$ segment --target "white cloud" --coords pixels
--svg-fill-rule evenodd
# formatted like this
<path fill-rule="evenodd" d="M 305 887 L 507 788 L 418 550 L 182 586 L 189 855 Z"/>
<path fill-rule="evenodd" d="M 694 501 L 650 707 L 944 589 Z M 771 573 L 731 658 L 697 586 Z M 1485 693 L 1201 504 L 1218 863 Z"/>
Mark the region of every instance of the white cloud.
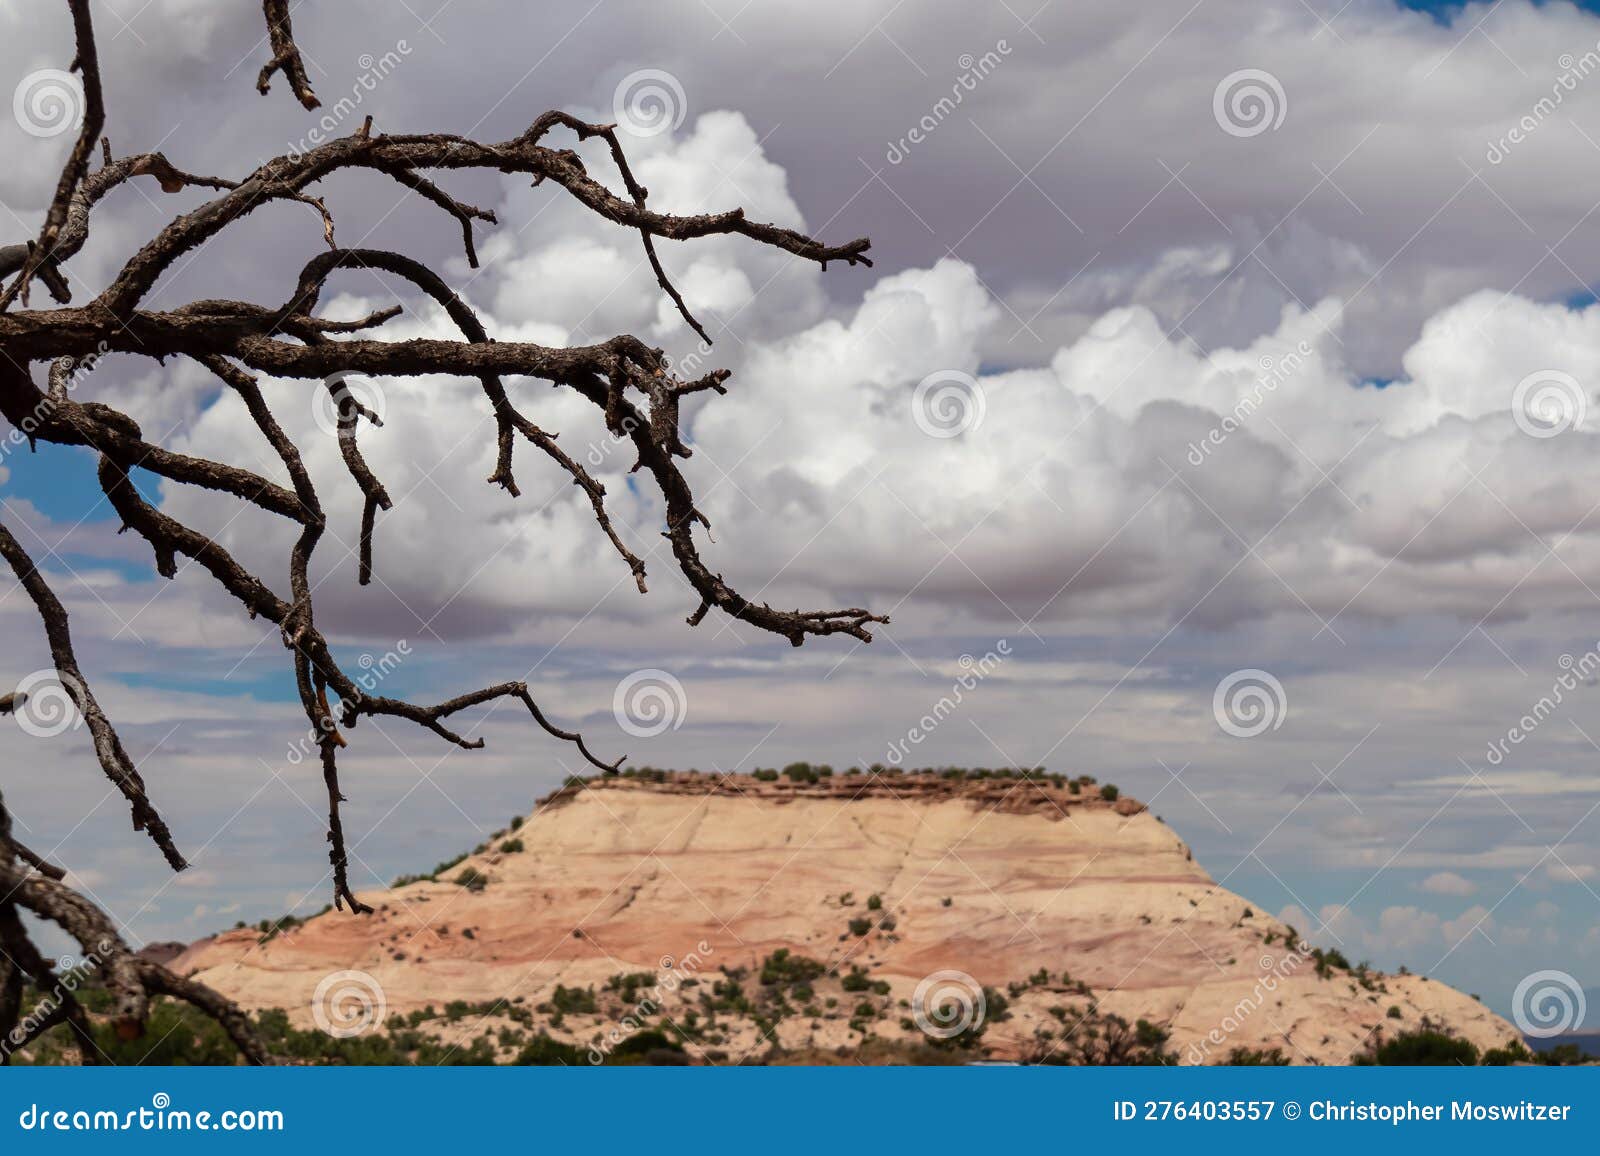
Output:
<path fill-rule="evenodd" d="M 1454 872 L 1444 871 L 1431 874 L 1418 885 L 1421 890 L 1434 894 L 1463 897 L 1475 894 L 1478 889 L 1477 884 Z"/>
<path fill-rule="evenodd" d="M 1492 942 L 1496 925 L 1490 909 L 1480 904 L 1470 907 L 1455 919 L 1440 923 L 1439 928 L 1447 942 L 1455 944 L 1474 934 L 1486 936 Z"/>
<path fill-rule="evenodd" d="M 1594 878 L 1599 873 L 1596 868 L 1588 864 L 1569 864 L 1565 862 L 1556 862 L 1548 865 L 1545 873 L 1550 880 L 1559 883 L 1583 883 Z"/>
<path fill-rule="evenodd" d="M 785 602 L 893 602 L 915 588 L 908 630 L 933 621 L 915 606 L 952 608 L 974 623 L 1192 621 L 1213 626 L 1285 613 L 1388 618 L 1440 612 L 1471 618 L 1586 606 L 1600 578 L 1600 528 L 1582 522 L 1600 482 L 1600 408 L 1559 437 L 1529 437 L 1510 415 L 1517 382 L 1546 368 L 1600 384 L 1600 307 L 1579 311 L 1486 292 L 1471 296 L 1431 318 L 1406 356 L 1407 379 L 1386 389 L 1363 388 L 1340 357 L 1347 320 L 1337 301 L 1285 309 L 1274 328 L 1245 344 L 1202 351 L 1140 306 L 1110 310 L 1042 366 L 984 373 L 979 349 L 1008 319 L 970 266 L 953 258 L 880 278 L 851 312 L 828 316 L 816 270 L 732 238 L 674 253 L 694 306 L 713 324 L 732 319 L 739 332 L 704 359 L 737 366 L 728 397 L 712 397 L 687 418 L 696 456 L 685 465 L 716 531 L 706 555 L 743 589 L 781 591 Z M 524 446 L 520 503 L 486 486 L 493 436 L 475 382 L 429 379 L 386 382 L 389 423 L 361 434 L 363 451 L 398 502 L 378 523 L 378 569 L 388 589 L 390 629 L 481 632 L 586 616 L 604 590 L 599 618 L 634 622 L 645 612 L 578 493 Z M 470 286 L 499 335 L 560 342 L 631 329 L 663 336 L 683 355 L 691 350 L 628 234 L 511 189 L 489 271 Z M 783 175 L 739 114 L 711 113 L 680 139 L 655 138 L 638 167 L 665 205 L 691 212 L 718 203 L 734 185 L 778 221 L 801 224 Z M 562 431 L 569 450 L 595 447 L 624 534 L 643 551 L 657 544 L 658 501 L 627 483 L 631 456 L 610 447 L 593 407 L 560 390 L 512 384 L 539 424 Z M 286 427 L 302 444 L 343 542 L 352 542 L 360 504 L 332 442 L 312 425 L 311 383 L 273 383 Z M 221 527 L 222 539 L 265 568 L 287 551 L 289 528 L 252 515 L 231 523 L 228 501 L 168 486 L 167 509 Z M 983 423 L 954 439 L 929 438 L 912 413 L 918 382 L 939 372 L 969 374 L 984 397 Z M 275 469 L 228 397 L 197 416 L 181 446 Z M 439 310 L 414 304 L 387 337 L 451 334 Z M 330 308 L 343 315 L 385 303 L 361 276 Z M 654 558 L 655 589 L 681 601 L 666 558 Z M 1559 537 L 1564 564 L 1523 581 Z M 341 607 L 351 584 L 341 577 L 322 595 Z"/>
<path fill-rule="evenodd" d="M 1390 905 L 1379 911 L 1375 926 L 1341 904 L 1322 906 L 1316 919 L 1309 919 L 1301 908 L 1291 905 L 1281 912 L 1279 918 L 1300 930 L 1312 942 L 1327 946 L 1337 946 L 1352 960 L 1369 955 L 1404 961 L 1432 963 L 1424 956 L 1461 945 L 1463 940 L 1477 933 L 1493 937 L 1497 925 L 1489 909 L 1476 904 L 1454 919 L 1445 919 L 1440 914 L 1412 905 Z"/>

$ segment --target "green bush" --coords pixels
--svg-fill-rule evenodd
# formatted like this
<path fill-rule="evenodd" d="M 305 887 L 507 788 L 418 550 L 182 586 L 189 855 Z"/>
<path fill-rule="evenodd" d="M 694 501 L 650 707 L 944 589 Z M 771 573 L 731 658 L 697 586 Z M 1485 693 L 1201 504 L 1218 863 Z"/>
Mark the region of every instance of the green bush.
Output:
<path fill-rule="evenodd" d="M 1281 1048 L 1263 1049 L 1250 1049 L 1236 1046 L 1229 1053 L 1225 1063 L 1231 1066 L 1288 1066 L 1291 1061 Z"/>
<path fill-rule="evenodd" d="M 1361 1066 L 1476 1066 L 1479 1056 L 1477 1048 L 1471 1043 L 1436 1030 L 1426 1029 L 1399 1035 L 1379 1045 L 1355 1061 Z"/>
<path fill-rule="evenodd" d="M 844 991 L 854 993 L 865 991 L 872 987 L 872 982 L 864 968 L 852 967 L 851 972 L 841 978 L 841 985 Z"/>
<path fill-rule="evenodd" d="M 1521 1041 L 1513 1040 L 1501 1048 L 1490 1049 L 1483 1054 L 1482 1061 L 1483 1066 L 1509 1066 L 1513 1064 L 1534 1062 L 1535 1058 Z"/>

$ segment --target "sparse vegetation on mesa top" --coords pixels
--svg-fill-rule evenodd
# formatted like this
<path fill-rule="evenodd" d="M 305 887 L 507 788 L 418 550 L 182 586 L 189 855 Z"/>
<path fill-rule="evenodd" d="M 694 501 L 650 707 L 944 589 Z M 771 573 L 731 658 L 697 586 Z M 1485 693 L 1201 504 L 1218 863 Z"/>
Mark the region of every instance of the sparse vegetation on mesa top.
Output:
<path fill-rule="evenodd" d="M 461 863 L 467 858 L 467 853 L 463 853 L 440 863 L 430 872 L 424 874 L 402 875 L 396 878 L 391 884 L 391 888 L 400 888 L 416 882 L 429 881 L 437 881 L 439 876 Z"/>
<path fill-rule="evenodd" d="M 950 782 L 971 783 L 990 781 L 1034 782 L 1080 795 L 1087 791 L 1110 803 L 1120 798 L 1120 790 L 1113 784 L 1099 784 L 1093 775 L 1070 776 L 1041 768 L 888 767 L 877 763 L 866 769 L 854 766 L 838 773 L 832 766 L 799 761 L 781 768 L 756 768 L 748 772 L 749 778 L 762 783 L 784 783 L 796 787 L 826 785 L 836 780 L 857 781 L 874 778 L 901 780 L 927 776 Z M 700 771 L 697 767 L 679 770 L 645 766 L 639 766 L 590 776 L 570 775 L 563 782 L 566 787 L 585 786 L 595 781 L 615 778 L 651 783 L 668 783 L 676 776 L 704 776 L 727 779 L 735 776 Z"/>

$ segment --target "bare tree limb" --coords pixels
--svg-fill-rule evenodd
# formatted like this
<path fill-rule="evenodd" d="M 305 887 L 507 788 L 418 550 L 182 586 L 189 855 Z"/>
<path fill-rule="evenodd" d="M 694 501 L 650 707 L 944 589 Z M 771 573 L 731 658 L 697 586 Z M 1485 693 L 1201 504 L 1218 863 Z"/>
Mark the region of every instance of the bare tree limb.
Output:
<path fill-rule="evenodd" d="M 149 800 L 142 779 L 117 734 L 97 702 L 77 662 L 71 639 L 67 612 L 29 556 L 7 527 L 0 523 L 0 553 L 33 601 L 41 619 L 62 686 L 71 696 L 90 730 L 96 754 L 108 777 L 130 803 L 134 829 L 147 831 L 174 870 L 182 870 L 188 865 L 175 846 L 169 828 Z"/>
<path fill-rule="evenodd" d="M 270 91 L 270 79 L 275 72 L 282 72 L 300 103 L 309 111 L 321 105 L 312 88 L 305 70 L 300 50 L 294 40 L 288 0 L 264 0 L 263 7 L 273 57 L 261 70 L 256 84 L 259 93 L 266 94 Z"/>
<path fill-rule="evenodd" d="M 356 443 L 359 423 L 378 421 L 342 383 L 348 373 L 404 378 L 436 374 L 478 378 L 496 427 L 495 468 L 487 481 L 518 497 L 514 455 L 519 438 L 534 446 L 583 492 L 597 524 L 644 593 L 646 568 L 609 516 L 604 484 L 520 410 L 506 379 L 538 379 L 591 402 L 614 438 L 633 447 L 633 471 L 659 494 L 672 557 L 701 602 L 688 621 L 698 625 L 713 608 L 799 645 L 809 637 L 844 634 L 870 642 L 870 625 L 888 620 L 865 609 L 790 610 L 750 601 L 702 560 L 693 528 L 710 526 L 679 463 L 693 457 L 680 421 L 683 397 L 726 392 L 726 370 L 678 381 L 663 351 L 625 333 L 582 347 L 495 340 L 473 308 L 434 271 L 399 252 L 336 247 L 332 217 L 316 186 L 347 171 L 377 171 L 446 212 L 459 224 L 468 265 L 478 266 L 472 226 L 497 224 L 494 212 L 465 203 L 438 184 L 438 173 L 469 170 L 518 175 L 553 186 L 601 218 L 638 234 L 657 283 L 693 332 L 710 339 L 662 262 L 656 243 L 735 235 L 819 264 L 871 265 L 866 238 L 832 246 L 796 230 L 750 220 L 741 208 L 686 215 L 654 211 L 612 125 L 589 124 L 559 110 L 545 113 L 513 139 L 489 144 L 454 134 L 376 135 L 369 118 L 354 134 L 267 161 L 239 179 L 190 175 L 156 152 L 114 159 L 102 133 L 105 110 L 87 0 L 70 0 L 86 97 L 85 121 L 36 239 L 0 247 L 0 277 L 12 277 L 0 297 L 0 413 L 31 440 L 96 450 L 98 482 L 124 525 L 149 543 L 159 575 L 175 577 L 180 555 L 201 566 L 248 614 L 275 623 L 290 657 L 297 694 L 320 753 L 329 803 L 327 835 L 336 904 L 363 911 L 349 884 L 338 753 L 363 717 L 404 719 L 463 749 L 484 746 L 455 728 L 454 716 L 505 698 L 522 701 L 537 725 L 605 771 L 621 765 L 596 757 L 581 735 L 552 723 L 522 681 L 500 683 L 429 706 L 371 694 L 344 672 L 317 621 L 309 570 L 328 520 L 301 454 L 270 409 L 256 375 L 304 381 L 332 396 L 341 457 L 362 502 L 357 580 L 373 579 L 377 513 L 393 503 Z M 131 413 L 75 396 L 89 372 L 107 352 L 159 360 L 180 355 L 202 363 L 235 395 L 284 468 L 288 486 L 243 466 L 177 452 L 148 441 Z M 206 299 L 159 311 L 144 304 L 162 279 L 220 233 L 275 200 L 303 203 L 317 212 L 328 251 L 311 256 L 284 305 Z M 63 606 L 16 538 L 0 525 L 0 549 L 42 618 L 57 670 L 85 718 L 102 766 L 175 869 L 185 863 L 77 663 Z M 174 483 L 212 490 L 297 526 L 282 595 L 218 543 L 150 504 L 132 483 L 135 469 L 146 469 Z M 94 208 L 122 184 L 148 174 L 168 193 L 203 187 L 216 195 L 170 221 L 134 253 L 87 305 L 71 305 L 68 264 L 87 242 Z M 328 279 L 352 268 L 400 278 L 446 311 L 462 339 L 385 340 L 369 333 L 400 312 L 391 306 L 349 322 L 314 315 Z M 0 865 L 16 898 L 0 902 L 0 921 L 19 904 L 79 934 L 101 931 L 105 918 L 63 884 L 57 869 L 6 838 Z M 139 1022 L 149 992 L 187 999 L 222 1023 L 248 1058 L 264 1060 L 221 998 L 140 961 L 118 964 L 119 1014 Z M 263 0 L 272 56 L 257 80 L 263 93 L 280 72 L 305 108 L 318 107 L 284 0 Z M 593 177 L 577 152 L 544 143 L 558 128 L 605 144 L 622 192 Z M 59 307 L 9 309 L 35 277 L 47 285 Z M 24 971 L 0 972 L 0 1023 Z M 60 1016 L 82 1037 L 87 1030 L 81 1010 L 68 1007 Z M 102 166 L 88 170 L 94 140 L 102 140 Z M 0 698 L 0 714 L 24 704 L 20 695 Z M 37 365 L 48 366 L 43 391 L 32 378 Z M 26 952 L 26 934 L 0 933 Z"/>
<path fill-rule="evenodd" d="M 87 1013 L 74 994 L 75 984 L 60 976 L 33 943 L 17 914 L 18 907 L 56 924 L 81 946 L 84 967 L 113 995 L 112 1024 L 120 1039 L 131 1040 L 143 1035 L 153 994 L 183 999 L 219 1024 L 250 1064 L 274 1063 L 246 1015 L 233 1003 L 201 983 L 179 978 L 162 966 L 134 955 L 109 918 L 94 904 L 61 881 L 61 875 L 20 869 L 14 863 L 21 850 L 11 835 L 11 817 L 0 794 L 0 962 L 0 1066 L 9 1062 L 10 1056 L 61 1023 L 72 1028 L 84 1064 L 97 1064 L 102 1057 Z M 29 976 L 42 994 L 44 1011 L 20 1030 L 21 976 Z"/>
<path fill-rule="evenodd" d="M 26 299 L 29 282 L 44 263 L 56 261 L 55 250 L 69 211 L 72 198 L 85 177 L 94 142 L 98 139 L 104 126 L 105 112 L 96 46 L 93 32 L 89 0 L 68 0 L 74 24 L 77 51 L 69 70 L 81 74 L 85 99 L 82 124 L 77 139 L 59 178 L 56 192 L 47 211 L 41 233 L 25 259 L 21 272 L 13 284 L 0 293 L 0 311 L 5 311 L 19 293 Z M 64 283 L 58 280 L 51 286 L 54 291 L 64 291 Z"/>

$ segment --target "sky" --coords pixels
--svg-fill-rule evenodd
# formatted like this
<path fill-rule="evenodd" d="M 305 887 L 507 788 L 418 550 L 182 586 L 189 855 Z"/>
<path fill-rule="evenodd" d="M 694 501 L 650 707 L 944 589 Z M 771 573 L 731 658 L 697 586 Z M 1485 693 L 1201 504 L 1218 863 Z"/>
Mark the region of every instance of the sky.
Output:
<path fill-rule="evenodd" d="M 381 672 L 383 692 L 434 700 L 513 677 L 607 758 L 726 771 L 788 763 L 1037 766 L 1114 781 L 1176 827 L 1217 880 L 1352 958 L 1438 976 L 1510 1015 L 1522 979 L 1553 970 L 1600 996 L 1600 405 L 1600 16 L 1567 2 L 1400 6 L 1389 0 L 1000 0 L 983 6 L 939 0 L 607 0 L 300 3 L 293 18 L 323 110 L 252 90 L 266 51 L 256 4 L 110 0 L 95 5 L 114 150 L 161 149 L 180 168 L 224 176 L 360 126 L 510 139 L 548 107 L 616 122 L 654 207 L 687 213 L 733 208 L 837 242 L 870 235 L 876 266 L 818 268 L 734 238 L 663 245 L 663 259 L 715 341 L 703 348 L 656 287 L 634 237 L 585 214 L 560 192 L 492 174 L 449 174 L 448 188 L 500 217 L 475 229 L 482 268 L 467 267 L 453 220 L 365 173 L 325 182 L 341 243 L 395 249 L 430 262 L 480 311 L 493 336 L 561 346 L 630 332 L 664 348 L 684 371 L 733 370 L 728 393 L 687 407 L 688 475 L 713 526 L 702 555 L 741 592 L 784 606 L 866 605 L 893 618 L 872 643 L 816 638 L 799 650 L 726 618 L 684 625 L 697 602 L 660 548 L 660 506 L 586 403 L 536 382 L 511 382 L 518 403 L 606 482 L 621 533 L 648 560 L 652 591 L 640 596 L 573 486 L 522 457 L 520 500 L 488 485 L 494 434 L 476 382 L 441 378 L 363 382 L 386 416 L 362 448 L 397 502 L 378 522 L 374 586 L 354 581 L 360 501 L 306 383 L 264 382 L 334 521 L 316 571 L 319 622 L 351 668 Z M 6 799 L 31 844 L 56 856 L 140 940 L 181 939 L 327 902 L 325 821 L 282 646 L 193 567 L 167 583 L 100 497 L 87 452 L 6 444 L 0 460 L 0 517 L 36 554 L 71 612 L 81 660 L 195 867 L 174 877 L 110 795 L 83 732 L 4 731 Z M 503 707 L 470 720 L 487 749 L 455 752 L 404 726 L 363 724 L 342 760 L 354 884 L 371 887 L 469 848 L 580 767 L 570 751 Z M 0 68 L 19 96 L 0 125 L 0 219 L 12 241 L 33 234 L 71 138 L 19 99 L 26 80 L 71 59 L 69 27 L 44 5 L 0 4 Z M 163 445 L 279 474 L 254 429 L 198 366 L 108 357 L 87 383 Z M 157 285 L 152 308 L 223 296 L 279 301 L 322 238 L 311 210 L 287 203 L 258 210 Z M 164 510 L 210 534 L 282 591 L 291 527 L 209 493 L 142 478 Z M 92 295 L 159 225 L 203 198 L 140 185 L 106 200 L 70 273 L 80 300 Z M 439 312 L 379 274 L 350 273 L 324 296 L 329 317 L 404 305 L 382 337 L 451 336 Z M 0 581 L 0 682 L 49 666 L 39 623 L 21 592 Z M 581 146 L 592 173 L 619 187 L 603 152 Z"/>

